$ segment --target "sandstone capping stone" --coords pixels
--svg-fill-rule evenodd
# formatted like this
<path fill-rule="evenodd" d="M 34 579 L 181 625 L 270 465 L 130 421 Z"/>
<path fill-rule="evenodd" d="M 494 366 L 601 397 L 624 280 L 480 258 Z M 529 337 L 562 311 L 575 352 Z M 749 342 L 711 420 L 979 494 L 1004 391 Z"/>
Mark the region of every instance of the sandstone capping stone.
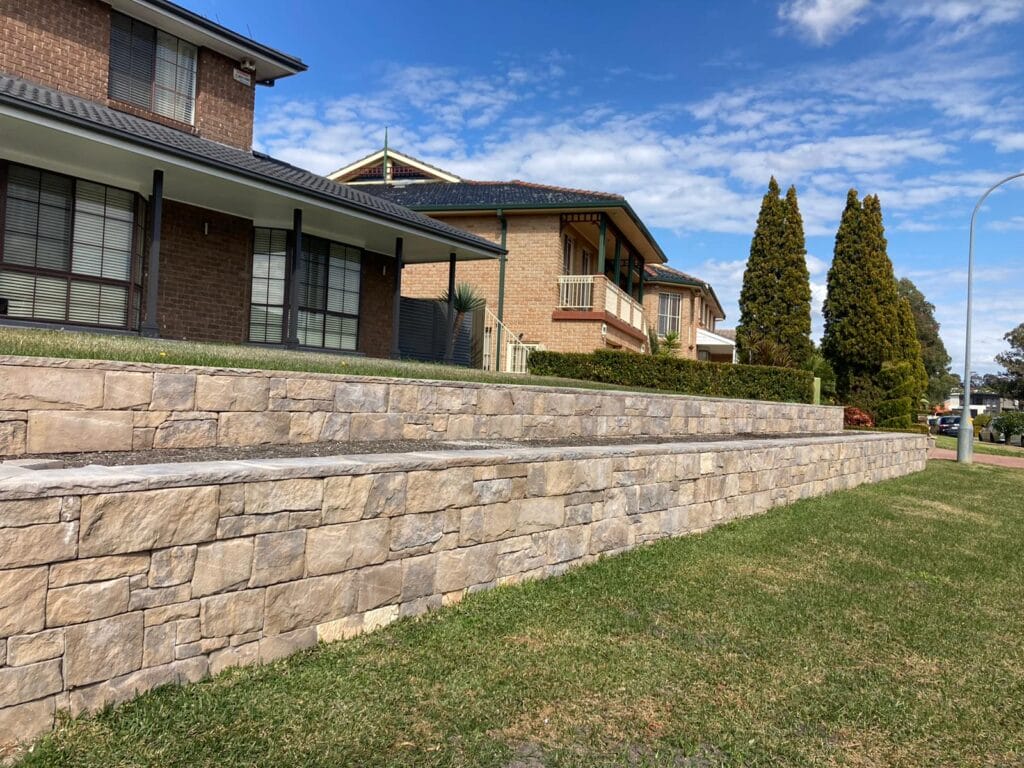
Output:
<path fill-rule="evenodd" d="M 60 692 L 63 687 L 60 659 L 54 659 L 24 666 L 0 668 L 0 709 L 13 706 L 45 697 Z"/>
<path fill-rule="evenodd" d="M 87 556 L 134 552 L 200 542 L 214 538 L 219 514 L 217 489 L 214 485 L 86 496 L 83 500 L 82 515 L 81 554 Z"/>
<path fill-rule="evenodd" d="M 76 451 L 131 451 L 133 436 L 133 418 L 130 411 L 65 411 L 47 410 L 43 411 L 28 411 L 27 452 L 40 454 Z"/>
<path fill-rule="evenodd" d="M 198 549 L 192 585 L 192 597 L 200 597 L 225 591 L 241 589 L 248 584 L 251 574 L 253 555 L 253 538 L 227 540 L 201 545 Z"/>
<path fill-rule="evenodd" d="M 82 623 L 123 613 L 129 608 L 129 579 L 125 577 L 116 580 L 87 583 L 58 588 L 51 588 L 47 595 L 46 618 L 48 628 Z"/>
<path fill-rule="evenodd" d="M 43 629 L 45 622 L 45 609 L 47 585 L 47 567 L 39 567 L 0 571 L 0 638 L 21 634 L 33 633 Z"/>
<path fill-rule="evenodd" d="M 78 522 L 33 525 L 21 528 L 0 528 L 0 569 L 5 569 L 71 559 L 75 557 L 78 545 Z"/>
<path fill-rule="evenodd" d="M 141 612 L 134 612 L 115 617 L 69 627 L 66 631 L 66 649 L 64 661 L 65 683 L 69 688 L 106 680 L 141 668 L 143 650 L 143 616 Z"/>

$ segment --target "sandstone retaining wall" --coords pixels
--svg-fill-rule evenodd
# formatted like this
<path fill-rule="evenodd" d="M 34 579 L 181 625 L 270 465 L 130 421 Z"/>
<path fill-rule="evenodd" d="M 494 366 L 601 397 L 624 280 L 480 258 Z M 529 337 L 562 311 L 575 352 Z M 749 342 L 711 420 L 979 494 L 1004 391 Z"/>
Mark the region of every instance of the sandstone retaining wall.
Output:
<path fill-rule="evenodd" d="M 194 681 L 230 666 L 271 661 L 316 643 L 346 637 L 459 600 L 466 591 L 561 573 L 569 567 L 666 537 L 692 533 L 790 501 L 906 474 L 925 468 L 926 436 L 859 433 L 840 436 L 709 443 L 498 450 L 49 470 L 5 469 L 0 477 L 0 744 L 31 738 L 52 727 L 56 710 L 86 713 L 166 683 Z"/>
<path fill-rule="evenodd" d="M 65 452 L 305 443 L 336 440 L 605 437 L 754 433 L 759 434 L 822 434 L 842 431 L 842 409 L 837 407 L 544 387 L 448 382 L 38 358 L 0 357 L 0 456 Z"/>

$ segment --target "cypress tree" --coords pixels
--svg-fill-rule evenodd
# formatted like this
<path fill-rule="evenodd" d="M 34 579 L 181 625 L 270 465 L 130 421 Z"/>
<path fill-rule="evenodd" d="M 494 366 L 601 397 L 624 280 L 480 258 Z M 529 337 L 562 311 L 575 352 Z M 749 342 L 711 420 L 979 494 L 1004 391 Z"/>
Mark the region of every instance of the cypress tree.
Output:
<path fill-rule="evenodd" d="M 810 338 L 811 324 L 810 315 L 811 295 L 803 229 L 795 188 L 791 186 L 783 200 L 777 180 L 773 176 L 763 200 L 746 267 L 740 299 L 740 321 L 737 328 L 738 359 L 744 362 L 769 362 L 760 358 L 770 348 L 775 359 L 783 359 L 796 368 L 803 365 L 810 358 L 813 348 Z"/>

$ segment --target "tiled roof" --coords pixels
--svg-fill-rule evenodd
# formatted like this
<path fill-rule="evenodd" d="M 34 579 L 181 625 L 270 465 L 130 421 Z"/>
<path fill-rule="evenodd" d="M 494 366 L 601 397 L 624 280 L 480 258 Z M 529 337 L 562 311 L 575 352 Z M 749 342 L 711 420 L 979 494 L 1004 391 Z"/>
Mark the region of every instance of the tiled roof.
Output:
<path fill-rule="evenodd" d="M 180 156 L 219 170 L 315 197 L 344 209 L 355 210 L 494 253 L 503 253 L 502 249 L 494 243 L 413 211 L 394 202 L 330 180 L 260 153 L 246 151 L 215 142 L 21 79 L 0 75 L 0 102 L 124 139 L 131 142 Z"/>
<path fill-rule="evenodd" d="M 403 185 L 378 185 L 365 187 L 366 191 L 382 198 L 419 210 L 437 210 L 447 208 L 465 209 L 539 206 L 537 207 L 592 205 L 606 203 L 623 205 L 626 201 L 621 195 L 551 186 L 514 180 L 510 181 L 466 181 L 455 183 L 422 183 Z"/>
<path fill-rule="evenodd" d="M 645 280 L 652 282 L 686 285 L 690 285 L 702 287 L 706 284 L 703 280 L 665 265 L 657 265 L 649 264 L 645 266 Z"/>
<path fill-rule="evenodd" d="M 735 341 L 736 339 L 736 328 L 716 328 L 714 333 L 725 338 Z"/>

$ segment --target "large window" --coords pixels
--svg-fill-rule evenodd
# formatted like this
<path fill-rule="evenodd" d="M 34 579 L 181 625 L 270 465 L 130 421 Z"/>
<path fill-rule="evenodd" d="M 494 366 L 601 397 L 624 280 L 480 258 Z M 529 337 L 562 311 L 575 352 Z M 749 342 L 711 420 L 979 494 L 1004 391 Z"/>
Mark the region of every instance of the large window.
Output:
<path fill-rule="evenodd" d="M 13 318 L 126 328 L 137 328 L 143 214 L 140 199 L 131 192 L 13 164 L 7 166 L 2 198 L 0 246 L 0 296 L 9 300 L 8 316 Z"/>
<path fill-rule="evenodd" d="M 117 12 L 112 12 L 109 81 L 109 94 L 112 98 L 140 106 L 157 114 L 192 125 L 194 113 L 197 49 L 194 45 Z"/>
<path fill-rule="evenodd" d="M 664 337 L 669 333 L 679 333 L 680 327 L 681 303 L 681 296 L 678 294 L 662 293 L 659 296 L 658 332 L 659 336 Z"/>
<path fill-rule="evenodd" d="M 361 253 L 359 249 L 311 236 L 303 236 L 303 277 L 299 292 L 297 339 L 301 345 L 349 351 L 357 349 L 361 270 Z M 252 297 L 250 320 L 250 341 L 280 343 L 285 340 L 288 314 L 290 234 L 285 230 L 256 228 L 254 240 Z"/>

